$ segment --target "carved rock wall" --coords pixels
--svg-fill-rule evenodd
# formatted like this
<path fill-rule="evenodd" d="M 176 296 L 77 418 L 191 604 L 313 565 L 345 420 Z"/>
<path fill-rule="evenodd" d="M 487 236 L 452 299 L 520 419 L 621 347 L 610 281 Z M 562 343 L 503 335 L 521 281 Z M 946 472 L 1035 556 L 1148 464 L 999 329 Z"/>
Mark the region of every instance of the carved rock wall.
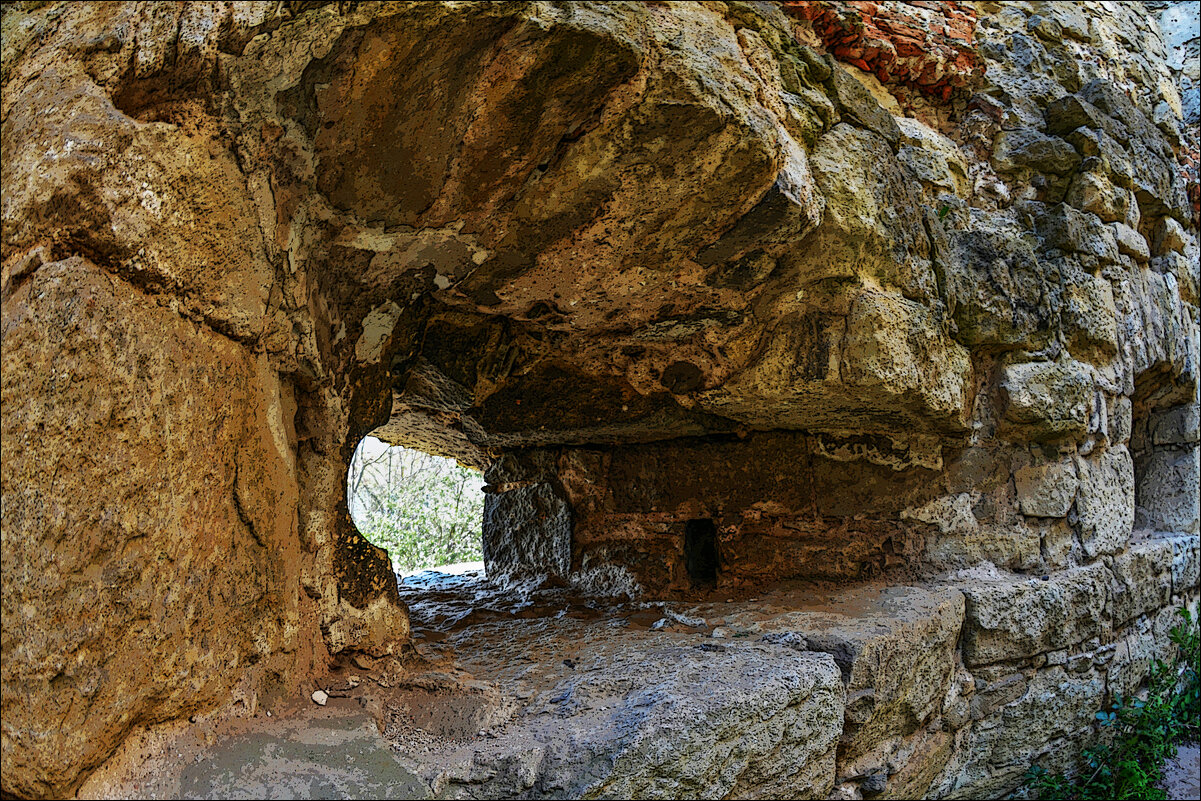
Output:
<path fill-rule="evenodd" d="M 896 786 L 945 796 L 1008 789 L 1021 762 L 1080 735 L 1099 697 L 1143 675 L 1116 655 L 1163 648 L 1167 605 L 1196 601 L 1198 276 L 1194 61 L 1169 54 L 1154 17 L 1138 4 L 857 2 L 653 4 L 208 3 L 6 4 L 3 16 L 3 241 L 3 792 L 27 797 L 68 793 L 136 727 L 185 717 L 231 698 L 289 692 L 340 654 L 386 655 L 406 640 L 409 622 L 386 557 L 355 531 L 344 501 L 345 466 L 367 432 L 489 468 L 484 548 L 491 569 L 554 574 L 583 588 L 597 570 L 652 593 L 734 592 L 784 578 L 956 583 L 967 598 L 961 650 L 948 658 L 974 678 L 946 686 L 937 738 L 912 740 L 912 721 L 844 754 L 840 783 L 897 775 Z M 892 747 L 938 751 L 947 770 L 915 777 Z M 1029 727 L 1050 697 L 1065 708 L 1052 727 Z"/>

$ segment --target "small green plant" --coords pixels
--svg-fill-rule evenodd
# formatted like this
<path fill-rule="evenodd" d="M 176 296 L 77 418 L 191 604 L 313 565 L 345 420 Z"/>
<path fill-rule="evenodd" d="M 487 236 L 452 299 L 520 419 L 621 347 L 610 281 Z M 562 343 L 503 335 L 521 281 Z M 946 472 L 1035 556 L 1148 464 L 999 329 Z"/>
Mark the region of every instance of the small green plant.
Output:
<path fill-rule="evenodd" d="M 1049 799 L 1165 799 L 1167 794 L 1157 786 L 1162 779 L 1164 761 L 1175 755 L 1177 743 L 1185 739 L 1197 739 L 1201 714 L 1201 630 L 1187 609 L 1180 609 L 1183 622 L 1171 630 L 1170 639 L 1177 647 L 1174 657 L 1167 663 L 1156 660 L 1150 668 L 1146 700 L 1116 696 L 1110 705 L 1096 714 L 1100 742 L 1083 752 L 1084 769 L 1074 778 L 1061 773 L 1053 773 L 1036 764 L 1027 771 L 1025 787 L 1042 801 Z"/>
<path fill-rule="evenodd" d="M 456 563 L 482 561 L 482 532 L 483 480 L 479 472 L 462 466 L 451 460 L 400 447 L 392 447 L 368 437 L 355 455 L 348 475 L 347 488 L 348 505 L 359 530 L 368 541 L 387 550 L 396 571 L 406 572 Z"/>
<path fill-rule="evenodd" d="M 1169 636 L 1178 648 L 1181 675 L 1180 680 L 1180 689 L 1173 698 L 1177 717 L 1181 721 L 1182 739 L 1195 741 L 1201 738 L 1201 626 L 1198 621 L 1194 621 L 1188 609 L 1182 609 L 1178 611 L 1184 619 L 1184 624 L 1173 628 Z"/>

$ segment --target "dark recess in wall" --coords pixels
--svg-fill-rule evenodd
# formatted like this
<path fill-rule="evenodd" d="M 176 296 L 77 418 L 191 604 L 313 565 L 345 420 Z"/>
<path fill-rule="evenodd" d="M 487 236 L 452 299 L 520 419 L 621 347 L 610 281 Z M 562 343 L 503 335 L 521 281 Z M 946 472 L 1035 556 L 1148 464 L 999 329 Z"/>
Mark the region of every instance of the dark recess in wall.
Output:
<path fill-rule="evenodd" d="M 685 527 L 684 544 L 685 565 L 693 587 L 716 586 L 719 561 L 717 548 L 716 527 L 711 518 L 688 520 Z"/>

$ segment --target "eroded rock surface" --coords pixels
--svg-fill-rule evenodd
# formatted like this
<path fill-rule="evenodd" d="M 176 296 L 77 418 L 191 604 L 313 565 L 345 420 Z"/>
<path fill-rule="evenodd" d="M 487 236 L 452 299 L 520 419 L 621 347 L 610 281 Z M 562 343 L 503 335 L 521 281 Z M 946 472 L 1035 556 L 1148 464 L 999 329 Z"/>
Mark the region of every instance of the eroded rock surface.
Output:
<path fill-rule="evenodd" d="M 558 689 L 621 699 L 627 715 L 611 730 L 595 710 L 542 730 L 576 746 L 534 764 L 494 752 L 497 794 L 983 795 L 1008 792 L 1031 759 L 1048 752 L 1068 761 L 1105 694 L 1136 687 L 1165 643 L 1173 606 L 1196 604 L 1198 576 L 1198 163 L 1196 39 L 1186 36 L 1188 3 L 882 3 L 10 3 L 2 12 L 3 308 L 3 792 L 30 797 L 66 795 L 144 728 L 292 694 L 345 660 L 402 665 L 410 619 L 385 554 L 358 535 L 347 511 L 344 474 L 357 442 L 368 432 L 486 469 L 485 558 L 500 588 L 551 583 L 582 598 L 749 599 L 780 580 L 818 580 L 832 612 L 801 635 L 707 652 L 638 632 L 654 655 L 633 677 L 596 676 Z M 905 616 L 860 595 L 865 585 L 898 587 Z M 497 621 L 490 635 L 501 648 L 514 624 Z M 726 680 L 762 670 L 759 689 Z M 778 615 L 806 614 L 794 594 Z M 671 717 L 678 698 L 695 725 Z M 785 777 L 763 760 L 799 765 Z M 576 636 L 566 623 L 543 643 Z M 517 677 L 494 674 L 492 694 Z"/>

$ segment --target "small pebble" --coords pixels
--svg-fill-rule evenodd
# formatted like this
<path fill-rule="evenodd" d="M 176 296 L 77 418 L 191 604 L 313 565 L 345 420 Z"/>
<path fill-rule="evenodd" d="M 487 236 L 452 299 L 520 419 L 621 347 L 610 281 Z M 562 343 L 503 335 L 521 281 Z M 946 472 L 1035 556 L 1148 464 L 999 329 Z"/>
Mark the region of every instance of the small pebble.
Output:
<path fill-rule="evenodd" d="M 311 697 L 314 703 L 323 706 L 327 704 L 329 697 L 327 693 L 322 690 L 315 690 Z"/>

